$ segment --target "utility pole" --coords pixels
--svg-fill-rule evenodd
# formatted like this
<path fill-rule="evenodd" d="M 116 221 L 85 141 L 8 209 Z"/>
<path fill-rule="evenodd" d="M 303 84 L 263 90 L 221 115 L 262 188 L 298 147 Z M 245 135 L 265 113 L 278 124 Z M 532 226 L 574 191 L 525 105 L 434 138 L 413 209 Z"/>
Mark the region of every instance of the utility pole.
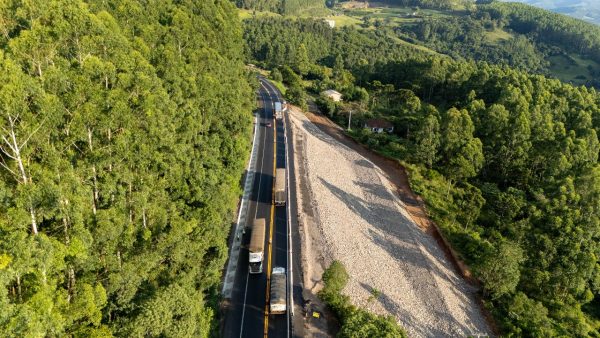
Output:
<path fill-rule="evenodd" d="M 351 129 L 351 122 L 352 114 L 352 110 L 350 110 L 349 113 L 348 127 L 348 131 L 352 130 Z"/>

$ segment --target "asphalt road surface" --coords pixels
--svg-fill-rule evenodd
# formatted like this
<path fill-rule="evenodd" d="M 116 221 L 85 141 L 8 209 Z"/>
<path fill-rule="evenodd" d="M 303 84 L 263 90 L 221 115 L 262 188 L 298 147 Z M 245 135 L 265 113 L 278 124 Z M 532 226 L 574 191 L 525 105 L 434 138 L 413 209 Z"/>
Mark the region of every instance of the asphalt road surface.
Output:
<path fill-rule="evenodd" d="M 285 136 L 290 137 L 290 131 L 285 129 L 284 122 L 288 117 L 283 120 L 274 120 L 274 102 L 283 102 L 281 95 L 277 89 L 265 80 L 261 78 L 261 86 L 258 94 L 259 108 L 257 112 L 257 122 L 262 129 L 258 140 L 256 169 L 248 211 L 247 224 L 249 230 L 255 218 L 266 218 L 265 252 L 263 266 L 263 273 L 249 275 L 248 270 L 248 246 L 250 238 L 250 230 L 244 235 L 232 292 L 224 320 L 223 333 L 224 337 L 303 337 L 303 329 L 301 301 L 302 288 L 301 284 L 297 222 L 297 212 L 295 200 L 295 183 L 293 161 L 288 169 L 291 186 L 288 190 L 292 203 L 277 207 L 272 205 L 275 168 L 285 168 L 291 155 L 286 152 Z M 270 272 L 273 267 L 284 267 L 288 276 L 288 310 L 286 314 L 269 315 L 267 306 Z M 292 311 L 290 307 L 292 296 L 295 304 Z M 292 209 L 288 216 L 288 208 Z M 271 127 L 267 126 L 270 121 Z"/>

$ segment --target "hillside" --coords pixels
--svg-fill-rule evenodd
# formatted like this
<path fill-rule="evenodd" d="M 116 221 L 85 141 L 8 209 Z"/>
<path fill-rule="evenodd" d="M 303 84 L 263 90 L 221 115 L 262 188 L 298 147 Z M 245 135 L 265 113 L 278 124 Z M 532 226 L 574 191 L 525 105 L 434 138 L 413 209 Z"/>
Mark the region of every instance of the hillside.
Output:
<path fill-rule="evenodd" d="M 239 193 L 239 181 L 249 149 L 253 92 L 242 62 L 241 29 L 235 8 L 228 0 L 173 2 L 169 1 L 53 0 L 38 2 L 7 0 L 0 5 L 0 159 L 0 331 L 3 337 L 207 337 L 215 333 L 218 289 L 227 251 L 227 236 Z"/>
<path fill-rule="evenodd" d="M 600 27 L 582 21 L 524 4 L 495 2 L 491 4 L 453 8 L 444 5 L 424 7 L 405 6 L 389 1 L 380 7 L 360 8 L 347 8 L 341 5 L 335 8 L 335 15 L 327 17 L 342 26 L 351 26 L 358 29 L 377 30 L 380 35 L 384 33 L 419 48 L 424 48 L 448 55 L 455 59 L 486 61 L 495 64 L 504 64 L 531 72 L 552 76 L 577 85 L 599 86 L 598 75 L 600 71 Z"/>
<path fill-rule="evenodd" d="M 596 337 L 600 331 L 600 280 L 597 253 L 600 248 L 600 164 L 598 158 L 600 147 L 600 96 L 595 88 L 574 85 L 552 78 L 560 76 L 569 81 L 597 85 L 598 27 L 581 21 L 522 4 L 495 3 L 481 6 L 470 12 L 428 8 L 416 10 L 404 7 L 335 9 L 347 25 L 332 30 L 322 19 L 315 20 L 280 17 L 256 17 L 243 21 L 248 61 L 271 70 L 271 77 L 286 86 L 287 101 L 303 107 L 312 100 L 325 115 L 346 129 L 350 123 L 348 135 L 369 148 L 401 164 L 409 173 L 411 188 L 423 198 L 428 214 L 482 285 L 482 297 L 503 335 L 518 337 Z M 379 133 L 363 126 L 373 119 L 386 121 L 394 130 Z M 321 93 L 333 88 L 343 95 L 343 102 L 335 102 Z M 387 309 L 389 316 L 398 313 Z"/>
<path fill-rule="evenodd" d="M 512 2 L 519 2 L 546 9 L 558 13 L 567 15 L 590 22 L 597 24 L 600 24 L 600 2 L 593 0 L 509 0 Z M 502 0 L 505 1 L 510 1 L 508 0 Z"/>
<path fill-rule="evenodd" d="M 368 8 L 352 6 L 347 2 L 341 2 L 333 6 L 329 15 L 325 12 L 310 12 L 314 7 L 308 6 L 301 17 L 320 18 L 334 21 L 337 27 L 353 27 L 360 30 L 377 30 L 379 35 L 384 34 L 407 46 L 435 53 L 445 54 L 455 59 L 484 61 L 496 64 L 504 64 L 531 72 L 550 76 L 577 85 L 600 86 L 600 27 L 586 22 L 524 4 L 496 2 L 489 4 L 474 5 L 471 1 L 390 0 L 374 3 Z M 244 12 L 244 18 L 250 18 L 257 15 L 267 15 L 268 12 L 256 13 Z"/>

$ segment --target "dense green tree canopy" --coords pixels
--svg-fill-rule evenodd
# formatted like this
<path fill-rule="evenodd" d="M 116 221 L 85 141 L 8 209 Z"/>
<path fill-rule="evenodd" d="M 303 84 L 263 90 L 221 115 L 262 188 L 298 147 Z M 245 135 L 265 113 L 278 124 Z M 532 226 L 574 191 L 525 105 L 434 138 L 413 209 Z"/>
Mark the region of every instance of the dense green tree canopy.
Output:
<path fill-rule="evenodd" d="M 283 14 L 294 14 L 311 9 L 318 8 L 325 8 L 326 0 L 235 0 L 237 6 L 241 8 L 253 10 L 268 11 Z"/>
<path fill-rule="evenodd" d="M 0 332 L 7 336 L 207 336 L 214 328 L 214 295 L 220 282 L 220 272 L 226 256 L 226 238 L 249 140 L 251 92 L 242 63 L 241 32 L 235 10 L 229 1 L 100 1 L 56 0 L 40 2 L 13 0 L 0 3 L 0 140 Z"/>

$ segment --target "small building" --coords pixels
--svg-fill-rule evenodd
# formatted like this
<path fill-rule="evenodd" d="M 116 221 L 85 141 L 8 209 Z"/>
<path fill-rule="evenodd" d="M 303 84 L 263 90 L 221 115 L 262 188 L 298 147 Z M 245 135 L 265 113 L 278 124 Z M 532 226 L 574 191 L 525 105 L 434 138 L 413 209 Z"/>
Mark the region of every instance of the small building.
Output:
<path fill-rule="evenodd" d="M 342 94 L 334 90 L 330 89 L 330 90 L 323 91 L 321 94 L 335 102 L 338 102 L 342 100 Z"/>
<path fill-rule="evenodd" d="M 365 128 L 371 130 L 372 132 L 379 133 L 385 132 L 389 133 L 393 133 L 394 127 L 392 123 L 384 119 L 380 118 L 373 118 L 375 119 L 370 119 L 365 122 L 364 127 Z"/>
<path fill-rule="evenodd" d="M 336 22 L 333 20 L 327 19 L 323 20 L 331 27 L 329 28 L 335 28 L 335 26 Z"/>

